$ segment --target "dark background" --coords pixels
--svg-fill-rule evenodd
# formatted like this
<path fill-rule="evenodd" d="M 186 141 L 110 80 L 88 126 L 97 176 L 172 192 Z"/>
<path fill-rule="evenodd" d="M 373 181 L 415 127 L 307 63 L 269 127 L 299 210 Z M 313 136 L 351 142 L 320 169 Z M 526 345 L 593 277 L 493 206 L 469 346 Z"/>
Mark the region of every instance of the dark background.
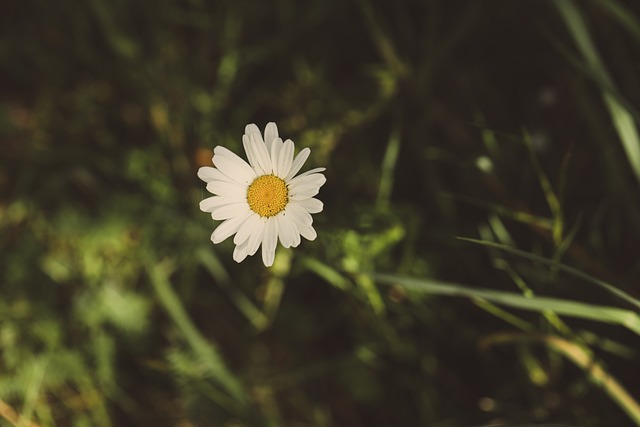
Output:
<path fill-rule="evenodd" d="M 597 287 L 538 262 L 455 238 L 462 236 L 505 244 L 573 267 L 637 296 L 639 292 L 640 167 L 632 165 L 634 125 L 626 135 L 632 148 L 625 150 L 616 119 L 637 123 L 640 100 L 640 23 L 636 2 L 619 0 L 357 1 L 102 0 L 6 1 L 0 7 L 0 368 L 1 425 L 15 425 L 20 414 L 41 426 L 454 426 L 540 422 L 589 427 L 634 425 L 615 398 L 589 380 L 589 372 L 538 337 L 556 336 L 585 352 L 638 398 L 638 336 L 621 326 L 495 306 L 480 299 L 459 299 L 414 293 L 376 281 L 371 272 L 435 279 L 468 286 L 631 308 Z M 215 247 L 208 238 L 216 224 L 197 205 L 207 194 L 195 171 L 211 163 L 212 147 L 222 144 L 244 157 L 240 138 L 247 122 L 263 127 L 275 120 L 282 135 L 313 151 L 304 169 L 326 165 L 327 184 L 319 192 L 326 209 L 313 219 L 319 237 L 292 252 L 279 249 L 274 269 L 264 269 L 259 256 L 233 263 L 231 239 Z M 573 27 L 587 30 L 581 47 Z"/>

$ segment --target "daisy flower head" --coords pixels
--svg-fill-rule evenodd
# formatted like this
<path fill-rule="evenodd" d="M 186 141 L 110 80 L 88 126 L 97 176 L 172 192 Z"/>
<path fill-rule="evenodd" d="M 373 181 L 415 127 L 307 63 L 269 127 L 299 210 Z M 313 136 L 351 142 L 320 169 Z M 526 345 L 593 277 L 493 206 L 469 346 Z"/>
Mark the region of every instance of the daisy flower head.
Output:
<path fill-rule="evenodd" d="M 224 221 L 212 232 L 211 239 L 215 245 L 235 234 L 233 241 L 236 246 L 233 255 L 235 262 L 241 262 L 249 255 L 254 255 L 261 245 L 263 263 L 268 267 L 273 264 L 278 239 L 284 248 L 299 246 L 302 237 L 313 241 L 317 235 L 312 225 L 313 220 L 311 215 L 322 211 L 323 203 L 315 197 L 326 180 L 322 173 L 326 168 L 316 168 L 297 175 L 310 154 L 310 148 L 304 148 L 294 158 L 294 143 L 289 139 L 283 141 L 279 136 L 276 124 L 271 122 L 266 125 L 263 136 L 255 124 L 246 125 L 242 143 L 249 163 L 223 146 L 215 146 L 212 160 L 215 167 L 201 167 L 198 171 L 198 177 L 207 183 L 206 188 L 213 196 L 200 201 L 200 210 L 210 212 L 213 219 Z"/>

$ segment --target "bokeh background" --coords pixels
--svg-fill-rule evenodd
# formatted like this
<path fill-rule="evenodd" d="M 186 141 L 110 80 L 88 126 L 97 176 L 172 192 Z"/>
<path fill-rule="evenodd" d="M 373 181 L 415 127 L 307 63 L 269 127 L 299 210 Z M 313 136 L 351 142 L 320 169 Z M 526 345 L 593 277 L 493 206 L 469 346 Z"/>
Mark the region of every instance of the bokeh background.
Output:
<path fill-rule="evenodd" d="M 538 423 L 589 427 L 640 425 L 638 304 L 632 297 L 617 298 L 595 278 L 631 295 L 640 296 L 640 146 L 637 129 L 640 104 L 640 11 L 632 0 L 344 1 L 146 0 L 30 1 L 4 0 L 0 12 L 0 426 L 384 426 L 465 426 Z M 231 240 L 215 246 L 208 239 L 216 224 L 197 205 L 207 194 L 195 171 L 211 163 L 212 147 L 221 144 L 244 156 L 240 138 L 248 122 L 262 127 L 275 120 L 282 136 L 313 150 L 305 168 L 326 166 L 327 184 L 320 190 L 325 209 L 313 219 L 319 238 L 292 251 L 279 249 L 274 268 L 266 269 L 257 255 L 236 265 Z"/>

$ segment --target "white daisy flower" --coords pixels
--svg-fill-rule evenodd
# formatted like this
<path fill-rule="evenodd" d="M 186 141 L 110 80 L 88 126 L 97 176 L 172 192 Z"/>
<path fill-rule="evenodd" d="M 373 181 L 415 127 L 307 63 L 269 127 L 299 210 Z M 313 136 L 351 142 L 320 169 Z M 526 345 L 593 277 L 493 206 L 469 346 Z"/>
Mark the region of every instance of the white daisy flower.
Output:
<path fill-rule="evenodd" d="M 249 255 L 253 255 L 262 244 L 262 260 L 266 266 L 272 266 L 278 239 L 284 248 L 299 246 L 300 236 L 313 241 L 317 235 L 312 225 L 313 220 L 311 215 L 322 211 L 323 203 L 314 197 L 327 179 L 321 172 L 326 168 L 316 168 L 296 176 L 310 154 L 310 148 L 304 148 L 294 159 L 294 143 L 289 139 L 283 142 L 279 136 L 276 124 L 272 122 L 267 124 L 263 137 L 255 124 L 246 125 L 243 143 L 249 163 L 223 146 L 214 147 L 213 167 L 200 167 L 198 177 L 207 183 L 206 190 L 215 195 L 200 201 L 200 210 L 211 213 L 213 220 L 224 220 L 212 233 L 211 239 L 215 245 L 235 234 L 233 241 L 236 246 L 233 255 L 235 262 L 241 262 Z"/>

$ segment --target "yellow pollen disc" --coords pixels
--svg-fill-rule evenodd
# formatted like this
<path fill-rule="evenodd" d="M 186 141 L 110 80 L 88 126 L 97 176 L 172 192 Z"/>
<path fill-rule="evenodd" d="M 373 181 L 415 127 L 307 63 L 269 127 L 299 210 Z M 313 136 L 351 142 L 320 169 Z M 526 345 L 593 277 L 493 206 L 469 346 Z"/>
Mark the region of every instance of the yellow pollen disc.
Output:
<path fill-rule="evenodd" d="M 276 215 L 285 209 L 288 202 L 288 189 L 284 180 L 274 175 L 264 175 L 255 179 L 249 186 L 247 193 L 247 200 L 251 209 L 262 217 L 270 217 Z"/>

